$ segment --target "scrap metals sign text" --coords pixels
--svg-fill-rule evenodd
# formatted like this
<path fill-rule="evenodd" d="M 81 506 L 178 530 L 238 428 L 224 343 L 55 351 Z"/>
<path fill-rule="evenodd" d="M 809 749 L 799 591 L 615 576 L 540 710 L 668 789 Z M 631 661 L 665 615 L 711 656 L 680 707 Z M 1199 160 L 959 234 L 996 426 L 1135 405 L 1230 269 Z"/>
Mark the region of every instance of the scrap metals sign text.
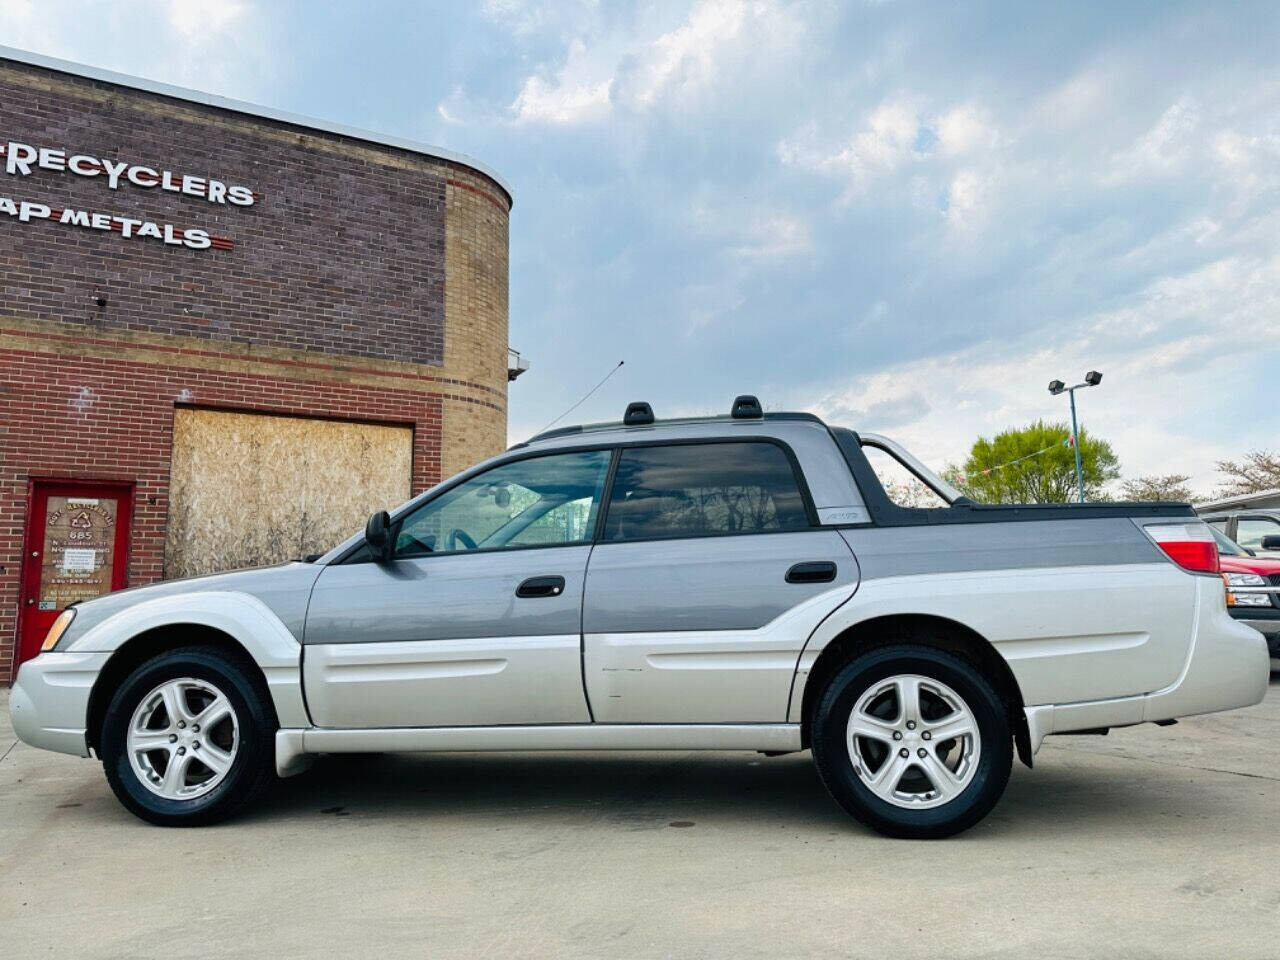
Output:
<path fill-rule="evenodd" d="M 27 177 L 36 169 L 66 172 L 86 178 L 102 177 L 109 189 L 116 190 L 126 185 L 144 190 L 158 189 L 203 199 L 210 203 L 248 207 L 255 203 L 257 195 L 248 187 L 205 177 L 182 174 L 143 165 L 80 154 L 70 154 L 64 149 L 42 148 L 15 141 L 0 144 L 6 175 Z M 40 220 L 50 220 L 89 229 L 119 232 L 126 238 L 154 239 L 173 246 L 181 246 L 195 250 L 233 248 L 233 241 L 198 228 L 185 228 L 98 211 L 54 207 L 46 203 L 14 200 L 0 195 L 0 212 L 24 223 Z"/>

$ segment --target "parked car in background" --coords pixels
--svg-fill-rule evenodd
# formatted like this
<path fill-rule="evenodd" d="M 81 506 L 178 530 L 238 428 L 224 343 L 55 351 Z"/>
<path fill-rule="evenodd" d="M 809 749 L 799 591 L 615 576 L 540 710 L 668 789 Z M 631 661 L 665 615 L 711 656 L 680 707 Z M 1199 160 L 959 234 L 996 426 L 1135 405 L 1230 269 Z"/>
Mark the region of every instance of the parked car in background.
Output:
<path fill-rule="evenodd" d="M 1261 632 L 1267 639 L 1269 653 L 1273 659 L 1280 658 L 1280 559 L 1256 556 L 1229 538 L 1215 526 L 1211 526 L 1219 550 L 1221 571 L 1225 582 L 1228 611 L 1233 618 Z"/>
<path fill-rule="evenodd" d="M 23 663 L 9 701 L 15 731 L 29 745 L 102 759 L 110 786 L 127 809 L 156 824 L 200 824 L 226 818 L 258 796 L 274 776 L 299 772 L 309 755 L 342 752 L 613 749 L 811 751 L 823 783 L 845 811 L 887 835 L 925 838 L 952 835 L 980 821 L 1003 795 L 1015 751 L 1028 767 L 1046 735 L 1130 725 L 1252 705 L 1266 694 L 1269 671 L 1264 640 L 1228 617 L 1211 530 L 1183 503 L 984 505 L 970 502 L 890 439 L 829 425 L 807 413 L 766 413 L 746 395 L 723 417 L 656 421 L 647 403 L 629 406 L 621 423 L 555 429 L 515 447 L 370 520 L 365 530 L 314 561 L 125 590 L 69 608 L 55 622 L 38 657 Z M 940 508 L 903 507 L 891 502 L 867 457 L 878 449 L 941 497 Z"/>
<path fill-rule="evenodd" d="M 1205 510 L 1200 511 L 1201 518 L 1234 542 L 1257 556 L 1280 558 L 1280 509 L 1267 508 L 1253 509 Z"/>

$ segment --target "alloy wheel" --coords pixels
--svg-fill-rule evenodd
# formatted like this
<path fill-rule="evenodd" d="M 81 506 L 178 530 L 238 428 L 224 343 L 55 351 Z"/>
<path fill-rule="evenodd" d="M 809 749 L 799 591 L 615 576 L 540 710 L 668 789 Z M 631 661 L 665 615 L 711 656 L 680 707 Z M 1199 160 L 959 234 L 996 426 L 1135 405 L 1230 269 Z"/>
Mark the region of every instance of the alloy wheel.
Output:
<path fill-rule="evenodd" d="M 190 800 L 208 793 L 225 779 L 233 764 L 239 748 L 239 720 L 228 697 L 211 682 L 190 677 L 164 681 L 141 699 L 131 718 L 126 739 L 129 761 L 140 782 L 152 792 L 168 800 Z"/>
<path fill-rule="evenodd" d="M 971 783 L 980 759 L 981 741 L 977 722 L 969 706 L 951 687 L 933 678 L 912 674 L 895 675 L 873 684 L 860 696 L 851 713 L 847 727 L 847 745 L 855 773 L 873 794 L 896 807 L 922 809 L 940 806 L 956 798 Z"/>

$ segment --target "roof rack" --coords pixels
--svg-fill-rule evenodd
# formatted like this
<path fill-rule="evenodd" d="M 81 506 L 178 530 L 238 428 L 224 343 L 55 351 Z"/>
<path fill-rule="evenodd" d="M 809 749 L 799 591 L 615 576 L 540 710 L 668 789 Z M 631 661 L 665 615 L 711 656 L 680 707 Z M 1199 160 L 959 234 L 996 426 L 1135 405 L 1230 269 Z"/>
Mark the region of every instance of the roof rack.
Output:
<path fill-rule="evenodd" d="M 651 406 L 646 402 L 631 402 L 624 412 L 623 425 L 630 426 L 650 425 L 654 423 L 655 417 Z"/>
<path fill-rule="evenodd" d="M 621 421 L 564 426 L 539 433 L 523 443 L 514 445 L 513 449 L 535 442 L 583 433 L 643 426 L 727 422 L 747 420 L 804 421 L 824 424 L 821 418 L 812 413 L 802 412 L 764 412 L 759 400 L 754 395 L 741 395 L 736 397 L 728 415 L 697 416 L 656 420 L 650 403 L 639 401 L 629 403 Z"/>

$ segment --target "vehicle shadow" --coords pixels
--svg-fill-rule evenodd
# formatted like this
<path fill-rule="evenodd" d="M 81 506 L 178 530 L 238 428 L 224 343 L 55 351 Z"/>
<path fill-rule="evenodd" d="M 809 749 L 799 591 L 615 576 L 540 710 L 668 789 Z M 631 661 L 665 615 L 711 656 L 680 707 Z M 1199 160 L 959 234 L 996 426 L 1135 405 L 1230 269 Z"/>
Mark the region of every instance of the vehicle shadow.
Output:
<path fill-rule="evenodd" d="M 807 753 L 771 758 L 749 754 L 661 753 L 394 754 L 320 758 L 308 773 L 281 782 L 254 818 L 327 811 L 336 816 L 449 816 L 464 812 L 470 818 L 593 819 L 616 822 L 629 829 L 651 829 L 682 819 L 785 820 L 829 829 L 846 821 L 821 784 Z"/>
<path fill-rule="evenodd" d="M 872 834 L 841 812 L 824 788 L 807 752 L 772 758 L 746 754 L 649 753 L 513 754 L 394 754 L 320 758 L 307 774 L 281 782 L 269 800 L 243 820 L 325 816 L 363 819 L 465 817 L 478 823 L 518 819 L 531 823 L 611 824 L 626 830 L 656 829 L 695 821 L 701 826 L 757 828 L 767 826 L 827 833 L 839 829 Z M 1188 782 L 1178 768 L 1133 768 L 1129 762 L 1097 764 L 1087 757 L 1050 759 L 1031 772 L 1016 764 L 1008 789 L 992 814 L 964 837 L 1077 837 L 1081 832 L 1122 834 L 1150 829 L 1155 817 L 1199 831 L 1207 819 L 1232 818 L 1221 792 Z"/>

